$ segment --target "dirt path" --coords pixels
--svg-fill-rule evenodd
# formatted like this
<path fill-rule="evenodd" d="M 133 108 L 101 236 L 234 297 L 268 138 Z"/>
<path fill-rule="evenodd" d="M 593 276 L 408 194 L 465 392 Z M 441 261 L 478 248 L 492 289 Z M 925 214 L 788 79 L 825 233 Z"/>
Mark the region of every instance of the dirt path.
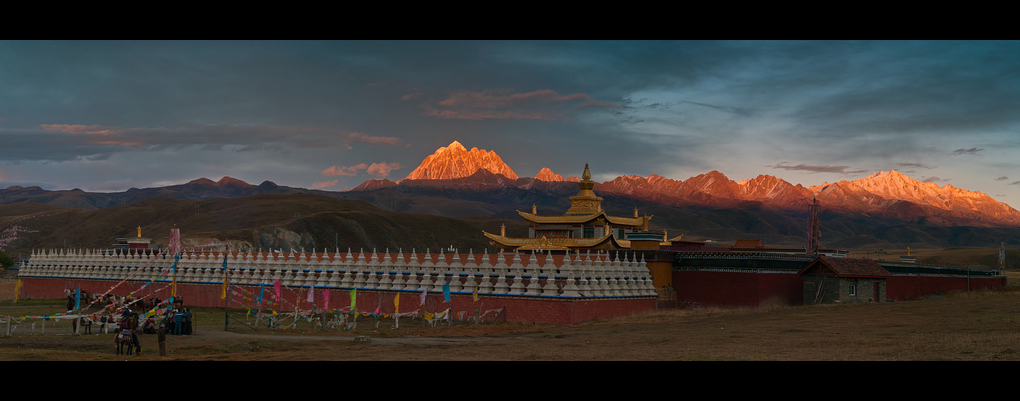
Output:
<path fill-rule="evenodd" d="M 270 339 L 280 341 L 297 341 L 301 342 L 316 341 L 355 341 L 361 337 L 367 337 L 371 343 L 386 345 L 456 345 L 491 342 L 495 340 L 504 341 L 510 339 L 520 339 L 520 337 L 500 336 L 496 337 L 484 336 L 450 337 L 421 337 L 417 336 L 395 337 L 351 336 L 305 336 L 252 333 L 240 333 L 218 330 L 206 330 L 192 334 L 197 339 L 235 339 Z"/>

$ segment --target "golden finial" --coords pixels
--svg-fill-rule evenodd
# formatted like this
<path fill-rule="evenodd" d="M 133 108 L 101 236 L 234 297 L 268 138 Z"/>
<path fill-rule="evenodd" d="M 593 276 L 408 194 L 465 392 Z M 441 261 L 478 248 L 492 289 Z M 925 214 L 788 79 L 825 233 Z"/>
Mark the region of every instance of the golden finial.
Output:
<path fill-rule="evenodd" d="M 532 209 L 532 214 L 537 214 L 537 208 L 535 204 L 533 204 Z"/>
<path fill-rule="evenodd" d="M 137 237 L 141 238 L 141 231 L 140 224 L 137 228 Z"/>
<path fill-rule="evenodd" d="M 589 169 L 588 164 L 586 163 L 582 176 L 582 180 L 589 180 L 591 179 L 591 175 Z"/>

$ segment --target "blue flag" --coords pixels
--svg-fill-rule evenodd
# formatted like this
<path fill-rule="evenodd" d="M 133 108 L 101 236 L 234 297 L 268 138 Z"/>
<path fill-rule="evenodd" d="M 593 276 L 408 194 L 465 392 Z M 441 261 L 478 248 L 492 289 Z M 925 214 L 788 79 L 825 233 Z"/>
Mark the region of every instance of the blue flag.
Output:
<path fill-rule="evenodd" d="M 449 282 L 446 282 L 443 286 L 444 299 L 447 304 L 451 301 L 450 295 L 450 291 Z"/>
<path fill-rule="evenodd" d="M 76 292 L 75 299 L 75 304 L 74 309 L 75 311 L 79 309 L 80 303 L 81 291 L 79 286 Z"/>

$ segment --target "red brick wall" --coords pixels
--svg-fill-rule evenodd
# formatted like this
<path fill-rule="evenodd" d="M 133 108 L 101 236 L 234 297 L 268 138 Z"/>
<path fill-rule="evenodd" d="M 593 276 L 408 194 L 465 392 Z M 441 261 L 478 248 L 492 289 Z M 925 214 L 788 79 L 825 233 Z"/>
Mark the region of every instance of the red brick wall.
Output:
<path fill-rule="evenodd" d="M 973 290 L 980 289 L 988 289 L 1002 287 L 1007 285 L 1007 277 L 990 277 L 972 278 L 953 276 L 894 276 L 886 279 L 887 285 L 887 299 L 898 300 L 907 300 L 924 297 L 935 294 L 944 292 L 969 289 Z"/>
<path fill-rule="evenodd" d="M 656 307 L 656 299 L 652 297 L 619 299 L 577 300 L 544 299 L 539 297 L 502 296 L 481 296 L 477 304 L 472 301 L 471 295 L 451 295 L 451 303 L 445 303 L 442 292 L 429 292 L 426 299 L 427 311 L 435 313 L 450 308 L 454 319 L 459 319 L 459 311 L 467 311 L 465 318 L 473 316 L 477 309 L 481 315 L 485 310 L 506 308 L 506 318 L 507 322 L 530 323 L 549 323 L 572 324 L 590 320 L 601 319 L 654 311 Z M 71 280 L 35 278 L 24 278 L 24 296 L 35 299 L 52 299 L 64 297 L 64 289 L 82 288 L 90 293 L 103 293 L 117 282 L 104 280 Z M 180 283 L 177 287 L 177 294 L 182 296 L 186 305 L 206 307 L 223 307 L 222 284 L 206 284 Z M 394 313 L 395 291 L 357 290 L 356 295 L 356 305 L 359 312 L 373 313 L 378 306 L 380 313 Z M 303 309 L 310 309 L 312 305 L 307 302 L 307 287 L 297 291 L 284 288 L 281 292 L 283 300 L 276 310 L 294 310 L 295 303 Z M 420 302 L 420 293 L 400 292 L 399 312 L 409 312 L 422 309 Z M 170 287 L 165 283 L 158 283 L 147 287 L 135 295 L 136 297 L 169 299 Z M 329 289 L 329 309 L 342 309 L 350 306 L 349 290 Z M 126 296 L 142 287 L 142 283 L 127 282 L 118 286 L 111 293 L 118 296 Z M 325 306 L 321 288 L 315 290 L 314 306 L 321 309 Z M 242 287 L 256 296 L 260 291 L 260 285 Z M 267 285 L 265 289 L 264 300 L 269 300 L 274 287 Z M 231 301 L 230 308 L 244 308 L 239 304 Z M 483 318 L 489 322 L 494 317 L 491 313 Z"/>
<path fill-rule="evenodd" d="M 796 274 L 780 273 L 759 273 L 749 272 L 673 270 L 673 285 L 679 305 L 721 306 L 736 307 L 756 307 L 772 303 L 795 305 L 802 304 L 803 279 Z"/>
<path fill-rule="evenodd" d="M 678 305 L 723 306 L 756 307 L 775 302 L 791 305 L 803 305 L 803 281 L 801 276 L 788 274 L 716 271 L 695 271 L 673 270 L 673 286 L 676 292 Z M 886 298 L 893 300 L 906 300 L 923 297 L 944 292 L 968 289 L 968 278 L 955 276 L 893 276 L 886 279 Z M 969 282 L 969 289 L 988 289 L 1006 286 L 1007 282 L 1006 277 L 970 277 Z"/>

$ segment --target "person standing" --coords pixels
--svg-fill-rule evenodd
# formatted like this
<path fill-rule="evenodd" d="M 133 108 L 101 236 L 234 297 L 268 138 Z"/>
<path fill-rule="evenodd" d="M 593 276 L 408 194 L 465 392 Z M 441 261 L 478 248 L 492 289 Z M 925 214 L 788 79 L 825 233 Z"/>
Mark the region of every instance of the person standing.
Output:
<path fill-rule="evenodd" d="M 166 356 L 166 349 L 165 344 L 166 334 L 165 325 L 160 323 L 157 333 L 158 337 L 159 353 L 160 356 Z"/>

